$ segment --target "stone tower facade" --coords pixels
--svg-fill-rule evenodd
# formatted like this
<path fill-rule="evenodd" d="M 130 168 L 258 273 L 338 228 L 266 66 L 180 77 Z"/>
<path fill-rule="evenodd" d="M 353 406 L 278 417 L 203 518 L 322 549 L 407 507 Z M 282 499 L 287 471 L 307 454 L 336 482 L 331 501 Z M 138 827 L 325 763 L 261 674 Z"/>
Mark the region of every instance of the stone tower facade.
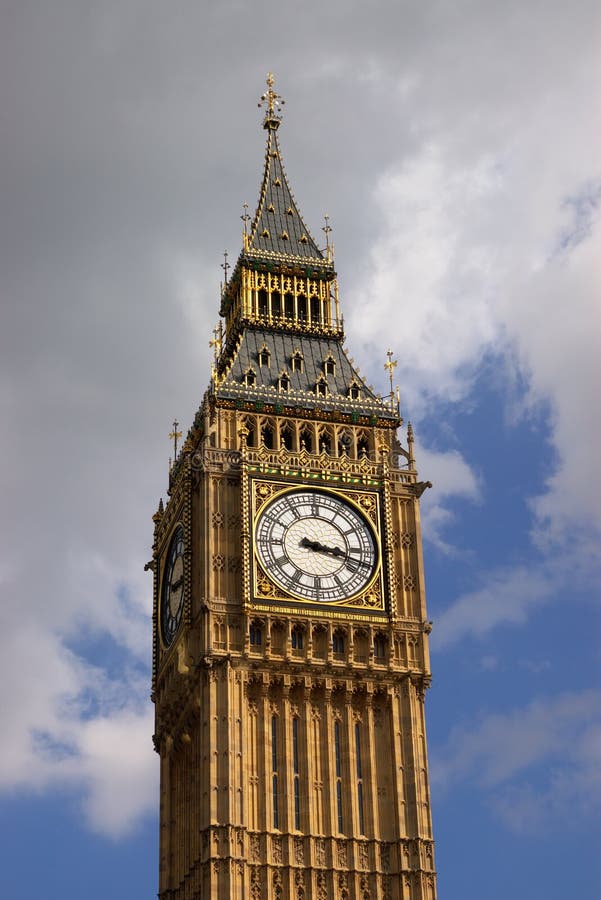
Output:
<path fill-rule="evenodd" d="M 264 175 L 256 214 L 245 225 L 242 251 L 221 295 L 222 326 L 215 331 L 215 363 L 206 395 L 170 472 L 169 499 L 154 515 L 154 661 L 155 745 L 161 765 L 159 898 L 170 900 L 436 900 L 423 696 L 430 679 L 419 501 L 426 484 L 417 480 L 410 425 L 405 448 L 395 434 L 402 423 L 393 394 L 384 400 L 372 392 L 345 352 L 331 248 L 320 250 L 302 220 L 283 167 L 278 140 L 278 98 L 270 76 L 263 100 L 267 135 Z"/>

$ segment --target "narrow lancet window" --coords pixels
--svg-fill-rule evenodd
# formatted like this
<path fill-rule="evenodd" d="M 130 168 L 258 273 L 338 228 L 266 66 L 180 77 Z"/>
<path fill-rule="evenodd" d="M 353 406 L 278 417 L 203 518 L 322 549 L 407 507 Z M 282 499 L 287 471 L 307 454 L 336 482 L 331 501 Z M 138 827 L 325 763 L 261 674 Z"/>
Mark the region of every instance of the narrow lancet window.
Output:
<path fill-rule="evenodd" d="M 335 764 L 336 786 L 337 812 L 337 821 L 339 833 L 343 833 L 343 818 L 342 795 L 342 778 L 341 755 L 341 735 L 340 722 L 335 720 L 334 727 L 334 748 Z"/>
<path fill-rule="evenodd" d="M 361 753 L 361 728 L 359 723 L 355 723 L 355 740 L 356 762 L 357 788 L 358 795 L 357 798 L 359 822 L 359 831 L 361 835 L 365 834 L 364 810 L 363 797 L 363 779 Z"/>
<path fill-rule="evenodd" d="M 294 794 L 294 811 L 295 829 L 300 831 L 300 786 L 299 777 L 300 773 L 299 768 L 298 737 L 299 719 L 295 717 L 292 721 L 292 738 L 293 760 L 293 770 L 294 784 L 293 788 Z"/>
<path fill-rule="evenodd" d="M 272 766 L 272 782 L 273 804 L 273 827 L 279 830 L 279 815 L 278 792 L 278 764 L 277 741 L 277 716 L 272 716 L 271 723 Z"/>

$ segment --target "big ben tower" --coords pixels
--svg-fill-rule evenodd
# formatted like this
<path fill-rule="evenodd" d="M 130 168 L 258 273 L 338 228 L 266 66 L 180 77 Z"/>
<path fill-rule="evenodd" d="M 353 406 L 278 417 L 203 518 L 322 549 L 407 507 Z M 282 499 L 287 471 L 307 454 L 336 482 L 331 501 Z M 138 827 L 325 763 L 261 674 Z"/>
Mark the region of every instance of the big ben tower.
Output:
<path fill-rule="evenodd" d="M 169 499 L 154 515 L 154 659 L 155 745 L 160 757 L 160 899 L 165 900 L 436 900 L 423 696 L 430 678 L 419 503 L 425 484 L 418 481 L 410 426 L 404 448 L 395 435 L 402 422 L 393 392 L 383 399 L 372 392 L 345 352 L 336 278 L 326 219 L 326 249 L 320 250 L 302 219 L 283 166 L 278 137 L 280 100 L 269 75 L 263 100 L 266 146 L 263 178 L 255 218 L 244 216 L 243 248 L 221 292 L 220 325 L 214 333 L 215 360 L 208 390 L 170 472 Z"/>

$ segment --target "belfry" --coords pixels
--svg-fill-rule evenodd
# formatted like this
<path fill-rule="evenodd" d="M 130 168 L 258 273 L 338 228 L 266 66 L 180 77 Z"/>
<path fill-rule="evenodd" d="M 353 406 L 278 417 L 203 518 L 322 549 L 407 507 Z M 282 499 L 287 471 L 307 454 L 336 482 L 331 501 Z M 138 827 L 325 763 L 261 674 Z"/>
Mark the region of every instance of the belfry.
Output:
<path fill-rule="evenodd" d="M 396 435 L 403 422 L 392 390 L 384 399 L 373 392 L 346 353 L 327 217 L 325 250 L 319 248 L 302 218 L 285 173 L 278 138 L 280 98 L 269 75 L 263 100 L 266 143 L 263 180 L 254 218 L 245 215 L 242 249 L 229 277 L 226 258 L 218 327 L 213 336 L 215 359 L 207 392 L 170 470 L 168 503 L 161 501 L 154 517 L 153 697 L 156 714 L 154 742 L 160 758 L 160 899 L 171 900 L 435 900 L 436 892 L 423 698 L 430 679 L 419 500 L 427 483 L 417 480 L 411 425 L 403 447 Z"/>

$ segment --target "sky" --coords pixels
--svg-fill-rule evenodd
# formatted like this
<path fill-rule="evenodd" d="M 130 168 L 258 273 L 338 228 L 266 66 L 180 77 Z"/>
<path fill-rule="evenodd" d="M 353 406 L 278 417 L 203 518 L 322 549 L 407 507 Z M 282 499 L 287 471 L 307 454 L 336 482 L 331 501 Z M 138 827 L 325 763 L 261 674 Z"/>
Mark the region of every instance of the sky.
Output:
<path fill-rule="evenodd" d="M 600 655 L 601 403 L 601 7 L 593 0 L 516 0 L 271 2 L 107 0 L 103 3 L 4 0 L 0 4 L 0 389 L 1 591 L 0 894 L 8 900 L 75 897 L 141 900 L 157 893 L 158 759 L 151 744 L 150 651 L 152 513 L 166 492 L 173 418 L 188 429 L 208 382 L 224 249 L 235 259 L 241 247 L 242 202 L 257 203 L 265 148 L 258 100 L 270 70 L 286 103 L 280 137 L 286 170 L 304 219 L 319 240 L 325 212 L 330 216 L 349 352 L 375 389 L 387 392 L 386 349 L 395 351 L 403 416 L 414 425 L 419 476 L 434 483 L 421 500 L 433 678 L 426 701 L 439 898 L 594 900 L 601 895 L 601 660 Z"/>

